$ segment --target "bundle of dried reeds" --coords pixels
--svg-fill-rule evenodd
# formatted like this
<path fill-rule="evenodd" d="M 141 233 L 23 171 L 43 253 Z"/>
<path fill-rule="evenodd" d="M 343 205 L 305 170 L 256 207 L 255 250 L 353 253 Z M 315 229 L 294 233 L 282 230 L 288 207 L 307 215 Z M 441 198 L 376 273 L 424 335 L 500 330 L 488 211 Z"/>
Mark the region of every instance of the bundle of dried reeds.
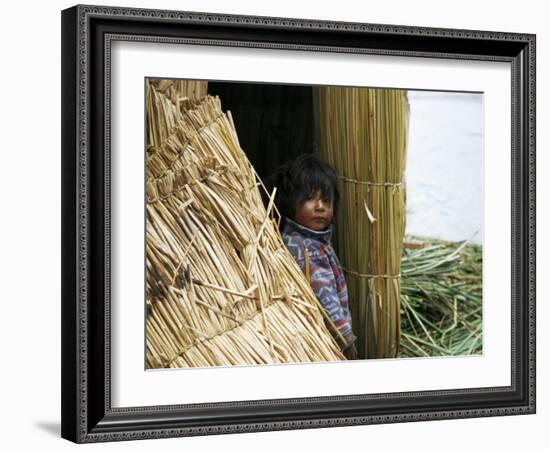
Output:
<path fill-rule="evenodd" d="M 400 265 L 405 226 L 405 189 L 403 181 L 406 158 L 406 147 L 408 128 L 408 103 L 405 91 L 382 89 L 321 87 L 314 89 L 314 107 L 316 118 L 316 138 L 320 156 L 335 168 L 340 177 L 340 185 L 342 200 L 337 219 L 335 244 L 346 274 L 355 333 L 358 337 L 359 356 L 371 358 L 394 357 L 398 355 L 400 332 Z"/>
<path fill-rule="evenodd" d="M 148 85 L 155 88 L 158 92 L 166 96 L 179 109 L 189 102 L 197 102 L 204 98 L 208 92 L 208 82 L 200 80 L 172 79 L 154 79 L 150 78 L 146 80 Z"/>
<path fill-rule="evenodd" d="M 203 98 L 207 95 L 208 82 L 204 81 L 182 80 L 147 79 L 146 82 L 148 133 L 148 153 L 154 152 L 160 143 L 169 136 L 176 122 L 182 118 L 182 114 L 187 110 L 193 107 Z"/>
<path fill-rule="evenodd" d="M 147 304 L 147 366 L 151 368 L 213 366 L 339 360 L 345 359 L 324 324 L 323 312 L 300 269 L 282 242 L 275 220 L 276 216 L 272 200 L 266 210 L 261 198 L 259 178 L 240 147 L 231 115 L 223 113 L 219 98 L 207 97 L 177 117 L 170 134 L 165 137 L 147 161 Z M 155 126 L 156 120 L 149 120 L 150 126 Z"/>

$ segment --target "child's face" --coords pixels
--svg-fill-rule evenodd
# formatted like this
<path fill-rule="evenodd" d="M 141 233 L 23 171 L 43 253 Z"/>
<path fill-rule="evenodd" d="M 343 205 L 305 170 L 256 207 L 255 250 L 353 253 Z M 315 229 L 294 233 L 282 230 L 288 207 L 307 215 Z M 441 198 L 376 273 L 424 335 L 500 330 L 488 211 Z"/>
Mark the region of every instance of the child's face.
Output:
<path fill-rule="evenodd" d="M 321 197 L 321 192 L 319 190 L 313 194 L 303 203 L 296 208 L 295 217 L 295 221 L 301 225 L 316 231 L 322 231 L 331 223 L 333 216 L 333 206 L 331 201 Z"/>

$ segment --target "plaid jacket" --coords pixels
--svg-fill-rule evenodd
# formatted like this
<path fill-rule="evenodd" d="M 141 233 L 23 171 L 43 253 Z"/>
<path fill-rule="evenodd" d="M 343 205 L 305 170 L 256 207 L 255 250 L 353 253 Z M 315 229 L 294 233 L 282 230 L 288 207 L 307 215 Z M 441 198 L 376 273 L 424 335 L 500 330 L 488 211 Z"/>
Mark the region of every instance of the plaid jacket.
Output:
<path fill-rule="evenodd" d="M 334 325 L 347 342 L 343 342 L 329 322 L 327 327 L 343 350 L 356 340 L 352 330 L 352 321 L 349 309 L 347 287 L 342 268 L 331 244 L 332 224 L 325 231 L 315 231 L 305 227 L 287 218 L 285 224 L 282 235 L 285 244 L 304 273 L 306 273 L 306 250 L 309 263 L 310 284 L 316 296 Z"/>

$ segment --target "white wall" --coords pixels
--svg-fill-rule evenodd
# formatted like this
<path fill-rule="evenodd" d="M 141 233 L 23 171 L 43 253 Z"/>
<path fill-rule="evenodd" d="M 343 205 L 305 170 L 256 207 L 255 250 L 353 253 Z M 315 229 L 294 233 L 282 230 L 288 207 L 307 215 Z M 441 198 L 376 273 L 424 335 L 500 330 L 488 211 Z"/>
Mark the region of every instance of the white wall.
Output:
<path fill-rule="evenodd" d="M 69 447 L 70 443 L 60 439 L 60 139 L 60 10 L 72 6 L 73 2 L 56 0 L 48 2 L 11 2 L 2 9 L 1 93 L 2 131 L 0 141 L 2 156 L 2 218 L 1 222 L 2 286 L 0 296 L 4 306 L 0 327 L 2 347 L 0 393 L 2 415 L 0 437 L 3 447 Z M 548 165 L 548 134 L 543 124 L 549 122 L 548 103 L 550 97 L 545 79 L 549 78 L 548 42 L 550 37 L 541 1 L 514 1 L 484 2 L 468 0 L 457 2 L 416 1 L 354 2 L 345 0 L 306 2 L 283 0 L 262 3 L 244 0 L 117 1 L 111 0 L 110 5 L 335 20 L 534 33 L 538 35 L 538 163 L 539 167 L 538 198 L 538 266 L 539 280 L 549 271 L 548 260 L 541 257 L 548 245 L 546 200 L 550 183 L 540 168 Z M 201 447 L 238 446 L 242 448 L 275 447 L 298 444 L 330 448 L 360 445 L 365 447 L 402 446 L 409 448 L 440 448 L 541 446 L 535 443 L 537 436 L 543 437 L 543 424 L 549 421 L 548 358 L 549 331 L 544 325 L 548 322 L 549 308 L 545 299 L 550 292 L 543 280 L 538 291 L 538 348 L 538 407 L 538 415 L 356 427 L 203 437 L 199 438 L 116 443 L 120 447 Z"/>

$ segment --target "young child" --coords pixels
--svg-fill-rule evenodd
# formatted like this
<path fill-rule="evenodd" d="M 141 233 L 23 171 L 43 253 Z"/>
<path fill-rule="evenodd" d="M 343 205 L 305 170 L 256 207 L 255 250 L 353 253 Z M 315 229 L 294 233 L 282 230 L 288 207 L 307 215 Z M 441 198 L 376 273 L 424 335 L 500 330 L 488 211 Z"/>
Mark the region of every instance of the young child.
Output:
<path fill-rule="evenodd" d="M 337 187 L 337 177 L 333 168 L 310 155 L 301 155 L 295 161 L 279 170 L 268 183 L 277 187 L 276 203 L 283 218 L 283 229 L 282 234 L 284 242 L 308 279 L 315 294 L 332 322 L 326 325 L 348 359 L 357 359 L 355 343 L 356 338 L 352 331 L 352 322 L 348 304 L 347 288 L 341 265 L 331 244 L 332 218 L 338 206 L 339 195 Z"/>

